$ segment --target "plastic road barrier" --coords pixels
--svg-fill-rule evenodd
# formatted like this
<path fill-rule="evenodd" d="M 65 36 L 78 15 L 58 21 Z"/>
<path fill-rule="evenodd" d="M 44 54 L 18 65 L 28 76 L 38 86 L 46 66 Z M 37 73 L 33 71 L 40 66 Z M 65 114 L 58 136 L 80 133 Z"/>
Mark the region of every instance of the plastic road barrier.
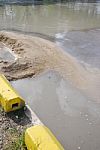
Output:
<path fill-rule="evenodd" d="M 21 108 L 21 107 L 25 106 L 25 102 L 17 93 L 13 88 L 5 77 L 4 75 L 0 75 L 0 103 L 3 108 L 5 112 L 8 112 L 16 110 Z"/>
<path fill-rule="evenodd" d="M 33 126 L 27 129 L 25 133 L 25 143 L 28 149 L 29 150 L 64 150 L 64 149 L 61 145 L 57 140 L 55 137 L 47 127 L 43 125 L 37 125 Z"/>

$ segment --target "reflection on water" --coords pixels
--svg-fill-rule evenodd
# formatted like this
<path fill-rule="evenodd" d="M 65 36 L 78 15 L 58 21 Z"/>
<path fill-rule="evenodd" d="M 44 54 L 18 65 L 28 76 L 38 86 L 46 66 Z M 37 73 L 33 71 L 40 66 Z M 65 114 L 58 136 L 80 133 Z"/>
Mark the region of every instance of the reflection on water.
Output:
<path fill-rule="evenodd" d="M 58 33 L 66 32 L 70 30 L 97 28 L 100 28 L 100 4 L 93 3 L 89 4 L 91 3 L 69 3 L 65 4 L 60 4 L 50 5 L 44 6 L 46 5 L 33 6 L 35 5 L 29 6 L 14 6 L 6 5 L 2 7 L 0 7 L 0 29 L 12 29 L 30 32 L 36 32 L 49 35 L 53 35 L 53 36 Z"/>
<path fill-rule="evenodd" d="M 17 91 L 21 94 L 32 109 L 38 116 L 44 124 L 46 124 L 53 132 L 62 144 L 64 146 L 65 150 L 79 150 L 77 149 L 86 150 L 100 150 L 100 104 L 98 104 L 89 99 L 79 90 L 72 86 L 69 82 L 65 80 L 56 73 L 54 72 L 49 72 L 41 76 L 37 77 L 34 79 L 24 79 L 16 81 L 13 81 L 12 84 Z"/>

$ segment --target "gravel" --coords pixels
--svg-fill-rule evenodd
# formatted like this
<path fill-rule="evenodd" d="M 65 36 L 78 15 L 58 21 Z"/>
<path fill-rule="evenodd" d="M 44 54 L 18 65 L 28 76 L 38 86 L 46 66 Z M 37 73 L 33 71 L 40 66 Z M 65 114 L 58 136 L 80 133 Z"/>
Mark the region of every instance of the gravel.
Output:
<path fill-rule="evenodd" d="M 0 108 L 0 150 L 9 150 L 9 146 L 17 140 L 17 138 L 24 133 L 25 129 L 33 125 L 29 119 L 25 114 L 25 111 L 22 109 L 14 112 L 6 113 L 3 111 L 1 107 Z M 23 150 L 21 149 L 25 150 L 23 148 L 19 148 L 18 150 Z M 13 150 L 13 148 L 11 149 L 10 147 L 10 150 Z"/>

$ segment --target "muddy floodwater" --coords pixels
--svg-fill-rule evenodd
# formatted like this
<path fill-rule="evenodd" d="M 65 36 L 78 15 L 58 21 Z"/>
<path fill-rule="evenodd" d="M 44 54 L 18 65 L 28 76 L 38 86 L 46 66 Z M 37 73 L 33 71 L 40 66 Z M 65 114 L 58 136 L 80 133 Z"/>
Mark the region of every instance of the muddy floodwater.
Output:
<path fill-rule="evenodd" d="M 80 64 L 84 66 L 86 68 L 96 68 L 100 69 L 100 30 L 98 29 L 94 29 L 96 30 L 80 31 L 72 31 L 65 34 L 63 32 L 63 35 L 59 34 L 58 34 L 56 42 L 58 46 L 59 45 L 63 49 L 73 56 L 76 57 Z"/>
<path fill-rule="evenodd" d="M 45 125 L 47 125 L 53 132 L 62 144 L 66 150 L 79 150 L 77 149 L 86 150 L 100 150 L 100 104 L 97 103 L 89 99 L 80 91 L 74 87 L 69 83 L 69 81 L 64 80 L 58 73 L 51 71 L 48 72 L 43 74 L 42 75 L 32 79 L 24 79 L 16 81 L 11 82 L 14 87 L 21 95 L 26 101 L 26 102 L 37 115 Z"/>
<path fill-rule="evenodd" d="M 26 101 L 32 109 L 46 126 L 50 128 L 62 144 L 66 150 L 100 150 L 100 96 L 98 96 L 98 100 L 96 100 L 95 95 L 100 95 L 100 79 L 100 16 L 100 3 L 71 3 L 47 5 L 40 5 L 36 6 L 32 5 L 28 6 L 11 5 L 0 6 L 0 30 L 6 30 L 13 31 L 19 33 L 25 33 L 41 37 L 54 42 L 60 47 L 69 55 L 71 55 L 73 59 L 77 60 L 78 63 L 81 64 L 85 71 L 89 74 L 92 85 L 87 86 L 86 89 L 82 90 L 78 89 L 72 84 L 71 80 L 66 80 L 62 77 L 57 72 L 51 71 L 45 73 L 41 75 L 34 78 L 28 78 L 16 81 L 11 82 L 12 84 Z M 8 49 L 4 48 L 4 52 L 0 51 L 0 59 L 8 60 L 9 61 L 15 59 L 10 52 L 10 50 L 8 55 Z M 94 97 L 91 97 L 84 93 L 89 90 L 88 87 L 93 89 L 90 95 L 94 95 Z M 83 71 L 82 77 L 85 78 Z M 76 64 L 74 70 L 77 70 Z M 94 86 L 96 82 L 98 86 Z M 80 71 L 78 69 L 77 73 Z"/>
<path fill-rule="evenodd" d="M 100 28 L 100 4 L 98 3 L 68 3 L 64 4 L 46 5 L 33 6 L 35 5 L 28 6 L 8 5 L 1 7 L 0 8 L 0 29 L 21 30 L 19 31 L 30 32 L 34 32 L 52 36 L 56 36 L 56 34 L 70 31 L 71 30 L 80 30 L 87 29 Z"/>
<path fill-rule="evenodd" d="M 29 34 L 31 34 L 55 41 L 57 45 L 58 45 L 75 57 L 76 57 L 83 66 L 88 67 L 100 68 L 100 37 L 100 3 L 77 3 L 73 2 L 73 3 L 58 4 L 46 5 L 40 5 L 36 6 L 32 5 L 28 6 L 10 5 L 1 6 L 0 9 L 0 30 L 10 30 L 17 31 Z"/>

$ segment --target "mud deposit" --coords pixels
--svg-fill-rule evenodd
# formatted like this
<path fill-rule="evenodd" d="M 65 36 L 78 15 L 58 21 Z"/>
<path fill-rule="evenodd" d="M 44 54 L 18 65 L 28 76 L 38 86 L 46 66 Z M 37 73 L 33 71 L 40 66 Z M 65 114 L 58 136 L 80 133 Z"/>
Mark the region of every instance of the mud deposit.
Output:
<path fill-rule="evenodd" d="M 0 34 L 0 42 L 4 44 L 8 48 L 16 55 L 17 59 L 13 61 L 6 61 L 2 60 L 0 64 L 0 73 L 3 73 L 10 80 L 14 80 L 21 79 L 17 81 L 13 81 L 12 84 L 26 100 L 26 101 L 32 109 L 43 122 L 45 124 L 51 129 L 65 148 L 65 149 L 74 150 L 80 149 L 84 150 L 89 149 L 94 150 L 99 150 L 100 146 L 100 141 L 99 143 L 100 135 L 99 131 L 100 129 L 100 91 L 100 69 L 89 68 L 87 69 L 74 57 L 60 48 L 54 43 L 44 39 L 27 35 L 10 32 L 1 31 Z M 37 75 L 47 70 L 53 70 L 53 71 L 37 77 Z M 34 76 L 35 78 L 30 79 L 22 79 L 26 77 L 31 77 Z"/>
<path fill-rule="evenodd" d="M 41 121 L 49 127 L 53 132 L 62 144 L 64 146 L 65 150 L 79 150 L 77 149 L 86 150 L 99 150 L 100 148 L 100 140 L 99 142 L 100 136 L 100 104 L 97 103 L 93 101 L 84 95 L 83 92 L 76 88 L 68 81 L 61 77 L 57 72 L 50 71 L 46 73 L 45 73 L 38 77 L 29 79 L 30 78 L 11 82 L 15 89 L 23 96 L 26 101 L 26 102 L 37 115 L 41 120 Z"/>
<path fill-rule="evenodd" d="M 0 32 L 0 42 L 4 43 L 10 50 L 14 52 L 14 53 L 17 57 L 17 60 L 13 62 L 6 62 L 1 61 L 0 66 L 0 72 L 5 74 L 5 75 L 9 80 L 13 80 L 27 77 L 31 76 L 36 75 L 48 69 L 52 69 L 59 72 L 61 76 L 62 76 L 66 79 L 70 80 L 71 83 L 76 87 L 80 89 L 84 90 L 85 94 L 87 94 L 93 99 L 94 99 L 99 102 L 100 94 L 99 95 L 100 83 L 100 70 L 87 70 L 79 64 L 79 62 L 73 57 L 66 52 L 65 52 L 52 42 L 40 38 L 11 32 Z"/>

